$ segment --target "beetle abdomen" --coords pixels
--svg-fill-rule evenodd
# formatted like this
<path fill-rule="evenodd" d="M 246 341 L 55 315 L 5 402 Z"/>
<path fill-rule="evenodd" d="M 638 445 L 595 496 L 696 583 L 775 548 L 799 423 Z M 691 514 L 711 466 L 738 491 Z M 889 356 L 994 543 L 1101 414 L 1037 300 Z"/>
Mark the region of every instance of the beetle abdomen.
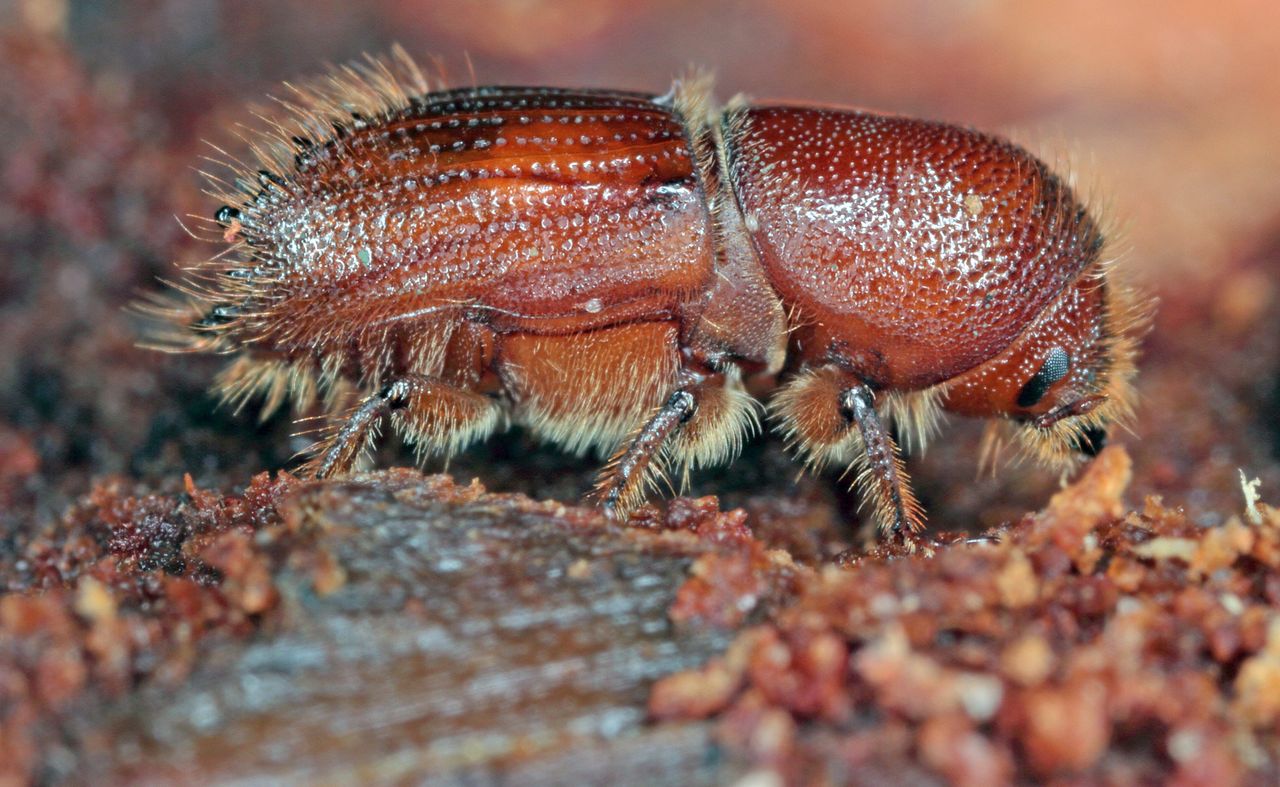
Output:
<path fill-rule="evenodd" d="M 422 327 L 460 319 L 479 320 L 498 329 L 558 333 L 587 329 L 657 313 L 672 315 L 710 277 L 711 255 L 707 210 L 682 127 L 672 110 L 636 94 L 524 88 L 477 88 L 426 94 L 372 122 L 361 115 L 337 126 L 324 141 L 296 140 L 295 164 L 285 172 L 261 177 L 260 190 L 239 208 L 242 233 L 256 255 L 269 263 L 275 274 L 253 296 L 267 307 L 252 327 L 259 346 L 293 355 L 334 352 L 385 326 Z"/>
<path fill-rule="evenodd" d="M 726 138 L 733 179 L 769 280 L 804 324 L 800 338 L 807 356 L 817 360 L 834 348 L 850 358 L 859 377 L 879 386 L 916 389 L 945 380 L 999 353 L 1096 258 L 1100 235 L 1067 186 L 1024 150 L 997 138 L 940 123 L 852 111 L 776 106 L 741 108 L 728 116 Z"/>

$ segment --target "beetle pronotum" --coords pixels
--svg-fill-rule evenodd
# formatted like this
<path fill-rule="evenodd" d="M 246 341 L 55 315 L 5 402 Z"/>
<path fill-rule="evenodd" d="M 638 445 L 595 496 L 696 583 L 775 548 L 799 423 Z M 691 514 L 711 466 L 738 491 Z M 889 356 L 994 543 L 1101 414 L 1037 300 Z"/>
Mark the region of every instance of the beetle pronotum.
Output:
<path fill-rule="evenodd" d="M 184 304 L 164 310 L 179 328 L 176 348 L 234 354 L 216 386 L 231 403 L 264 394 L 267 413 L 290 397 L 304 410 L 321 397 L 334 420 L 306 468 L 318 477 L 350 471 L 385 417 L 424 455 L 451 455 L 512 420 L 569 449 L 613 452 L 592 494 L 606 511 L 623 516 L 667 465 L 681 471 L 731 460 L 760 419 L 743 380 L 759 377 L 776 385 L 767 413 L 807 464 L 851 466 L 879 524 L 909 541 L 924 519 L 902 465 L 892 425 L 922 443 L 940 412 L 1007 419 L 1033 453 L 1053 462 L 1096 450 L 1108 426 L 1131 411 L 1135 348 L 1148 310 L 1109 274 L 1100 227 L 1066 183 L 1025 150 L 993 136 L 942 123 L 838 109 L 734 101 L 716 108 L 706 79 L 681 80 L 664 96 L 614 91 L 489 86 L 437 91 L 399 50 L 392 58 L 342 68 L 294 94 L 255 150 L 257 166 L 238 166 L 214 219 L 233 249 L 191 270 Z"/>

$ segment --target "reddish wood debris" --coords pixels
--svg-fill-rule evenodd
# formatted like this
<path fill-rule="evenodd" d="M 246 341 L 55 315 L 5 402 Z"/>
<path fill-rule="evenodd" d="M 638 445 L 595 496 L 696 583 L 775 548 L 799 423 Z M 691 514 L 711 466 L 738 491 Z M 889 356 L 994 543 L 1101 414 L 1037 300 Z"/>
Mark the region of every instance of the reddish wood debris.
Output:
<path fill-rule="evenodd" d="M 1196 783 L 1225 784 L 1276 773 L 1280 710 L 1280 511 L 1261 504 L 1255 525 L 1234 514 L 1221 527 L 1202 528 L 1151 498 L 1143 510 L 1126 513 L 1121 497 L 1130 480 L 1130 459 L 1121 448 L 1105 450 L 1077 483 L 1057 494 L 1046 508 L 1001 531 L 998 542 L 944 548 L 931 560 L 906 557 L 805 573 L 794 603 L 764 624 L 743 630 L 724 658 L 657 682 L 649 702 L 655 719 L 719 717 L 721 740 L 757 763 L 779 769 L 792 780 L 857 780 L 860 774 L 888 772 L 905 756 L 959 784 L 988 784 L 1018 773 L 1037 778 L 1084 777 L 1094 781 L 1177 778 Z M 1144 754 L 1117 758 L 1112 752 L 1136 747 Z"/>

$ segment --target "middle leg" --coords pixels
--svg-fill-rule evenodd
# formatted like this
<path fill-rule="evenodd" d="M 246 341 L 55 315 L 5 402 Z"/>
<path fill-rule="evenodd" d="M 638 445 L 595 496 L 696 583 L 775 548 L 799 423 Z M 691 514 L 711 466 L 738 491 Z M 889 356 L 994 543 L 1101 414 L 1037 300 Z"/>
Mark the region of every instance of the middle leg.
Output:
<path fill-rule="evenodd" d="M 609 515 L 622 517 L 642 502 L 647 489 L 665 478 L 669 463 L 685 477 L 692 468 L 721 463 L 735 456 L 746 435 L 757 425 L 755 401 L 740 386 L 736 367 L 714 368 L 682 350 L 678 324 L 672 320 L 623 324 L 569 335 L 508 334 L 502 337 L 498 351 L 499 373 L 513 405 L 514 417 L 540 436 L 579 453 L 593 448 L 614 453 L 599 477 L 591 496 Z"/>
<path fill-rule="evenodd" d="M 674 464 L 681 472 L 681 488 L 687 486 L 690 472 L 695 468 L 722 464 L 736 457 L 745 439 L 758 427 L 757 404 L 741 387 L 735 367 L 726 372 L 701 375 L 685 370 L 670 397 L 621 444 L 600 474 L 592 494 L 594 500 L 610 517 L 623 518 L 642 502 L 647 488 L 667 476 L 667 466 Z"/>

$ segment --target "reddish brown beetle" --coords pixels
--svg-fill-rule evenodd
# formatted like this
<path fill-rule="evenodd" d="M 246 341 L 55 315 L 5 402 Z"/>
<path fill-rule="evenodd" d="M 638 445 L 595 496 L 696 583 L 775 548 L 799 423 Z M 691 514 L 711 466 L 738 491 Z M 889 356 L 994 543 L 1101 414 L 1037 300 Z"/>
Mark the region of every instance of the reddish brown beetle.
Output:
<path fill-rule="evenodd" d="M 572 451 L 613 451 L 593 494 L 609 513 L 626 514 L 667 464 L 682 470 L 731 460 L 759 419 L 744 379 L 780 380 L 769 413 L 807 463 L 851 465 L 879 523 L 906 538 L 923 524 L 889 425 L 922 442 L 940 411 L 1008 419 L 1038 456 L 1059 461 L 1097 450 L 1108 425 L 1130 413 L 1135 347 L 1147 310 L 1108 274 L 1100 228 L 1064 182 L 1024 150 L 996 137 L 940 123 L 843 110 L 736 102 L 714 109 L 706 80 L 681 81 L 665 96 L 612 91 L 487 86 L 434 92 L 411 60 L 398 51 L 393 58 L 341 69 L 283 104 L 293 112 L 255 149 L 262 169 L 239 168 L 216 219 L 233 252 L 194 268 L 186 304 L 168 312 L 180 327 L 182 349 L 236 354 L 217 387 L 233 403 L 263 393 L 268 413 L 290 396 L 304 410 L 320 395 L 336 418 L 307 467 L 317 477 L 349 472 L 385 417 L 425 455 L 450 455 L 513 420 Z"/>

